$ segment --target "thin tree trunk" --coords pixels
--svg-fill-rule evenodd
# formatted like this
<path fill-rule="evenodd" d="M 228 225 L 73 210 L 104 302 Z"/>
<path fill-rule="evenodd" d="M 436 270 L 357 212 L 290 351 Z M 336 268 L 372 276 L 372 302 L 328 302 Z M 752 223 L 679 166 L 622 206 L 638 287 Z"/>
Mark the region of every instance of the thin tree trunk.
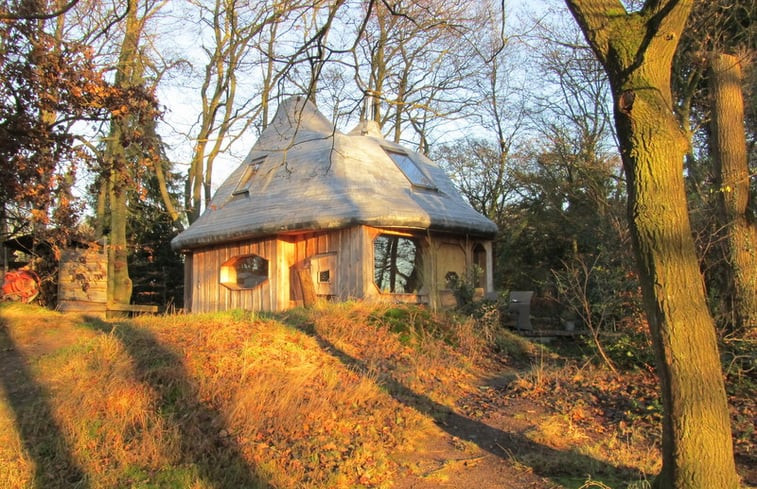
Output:
<path fill-rule="evenodd" d="M 739 59 L 735 56 L 724 54 L 716 54 L 710 57 L 711 72 L 710 85 L 713 103 L 711 142 L 720 194 L 720 215 L 725 232 L 733 308 L 733 327 L 747 332 L 757 329 L 757 227 L 749 220 L 747 212 L 750 192 L 750 181 L 744 127 L 744 108 L 742 90 L 742 73 Z"/>
<path fill-rule="evenodd" d="M 160 194 L 166 210 L 172 221 L 180 225 L 180 216 L 174 205 L 173 200 L 168 190 L 167 184 L 165 176 L 165 171 L 163 167 L 163 160 L 155 161 L 155 173 L 159 188 Z"/>
<path fill-rule="evenodd" d="M 408 71 L 409 68 L 406 68 L 402 75 L 402 77 L 399 82 L 398 91 L 395 107 L 394 122 L 394 132 L 393 141 L 396 143 L 400 143 L 401 137 L 402 115 L 404 111 L 404 101 L 406 95 Z"/>
<path fill-rule="evenodd" d="M 271 24 L 270 37 L 266 47 L 267 61 L 261 96 L 261 102 L 262 116 L 261 129 L 264 130 L 268 125 L 269 121 L 270 101 L 270 97 L 273 90 L 275 49 L 275 42 L 278 30 L 278 23 L 275 22 Z"/>
<path fill-rule="evenodd" d="M 390 275 L 389 279 L 390 287 L 390 292 L 394 293 L 398 291 L 396 291 L 397 264 L 397 260 L 398 242 L 399 238 L 396 236 L 392 236 L 390 239 L 391 246 L 390 251 L 389 265 L 390 267 Z"/>

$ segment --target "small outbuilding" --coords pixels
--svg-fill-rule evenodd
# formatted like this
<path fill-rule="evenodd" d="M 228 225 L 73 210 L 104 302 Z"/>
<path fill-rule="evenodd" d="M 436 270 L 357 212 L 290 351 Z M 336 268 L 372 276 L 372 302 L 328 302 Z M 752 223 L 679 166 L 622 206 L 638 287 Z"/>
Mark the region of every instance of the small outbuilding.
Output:
<path fill-rule="evenodd" d="M 172 241 L 172 246 L 185 254 L 185 310 L 193 312 L 211 312 L 238 308 L 259 311 L 280 311 L 321 298 L 337 300 L 384 300 L 429 304 L 433 307 L 455 304 L 448 280 L 451 273 L 463 278 L 476 268 L 479 293 L 493 292 L 492 240 L 498 230 L 493 222 L 474 210 L 460 195 L 443 170 L 425 156 L 384 139 L 375 123 L 364 121 L 348 134 L 341 133 L 303 96 L 283 101 L 270 125 L 263 132 L 245 160 L 219 188 L 202 216 Z"/>

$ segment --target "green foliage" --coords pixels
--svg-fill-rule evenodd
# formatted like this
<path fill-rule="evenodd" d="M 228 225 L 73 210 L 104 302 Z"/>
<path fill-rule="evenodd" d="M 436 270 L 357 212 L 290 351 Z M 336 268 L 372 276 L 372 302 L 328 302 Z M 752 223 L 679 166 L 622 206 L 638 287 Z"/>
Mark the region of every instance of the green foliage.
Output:
<path fill-rule="evenodd" d="M 619 333 L 604 337 L 602 342 L 605 350 L 615 365 L 622 370 L 631 370 L 639 368 L 643 368 L 650 370 L 654 368 L 654 354 L 648 332 L 645 328 L 635 327 L 630 326 Z M 640 321 L 641 326 L 646 325 Z"/>
<path fill-rule="evenodd" d="M 458 308 L 464 308 L 473 303 L 476 285 L 479 281 L 484 271 L 479 266 L 474 264 L 462 278 L 456 272 L 448 272 L 445 277 L 447 283 L 447 287 L 452 290 Z"/>
<path fill-rule="evenodd" d="M 415 344 L 422 338 L 427 335 L 435 338 L 443 339 L 445 342 L 452 343 L 452 336 L 448 328 L 438 322 L 427 308 L 421 306 L 409 305 L 398 305 L 398 306 L 386 309 L 380 314 L 373 314 L 369 317 L 376 324 L 388 325 L 390 331 L 398 335 L 401 342 L 405 344 Z"/>
<path fill-rule="evenodd" d="M 133 281 L 132 302 L 136 304 L 157 304 L 166 310 L 183 307 L 184 268 L 182 255 L 171 248 L 170 242 L 180 231 L 179 226 L 166 211 L 160 193 L 156 176 L 153 172 L 143 183 L 143 193 L 132 192 L 129 202 L 130 213 L 127 228 L 130 244 L 128 260 L 130 275 Z M 178 201 L 179 175 L 169 171 L 164 171 L 167 177 L 173 200 Z M 170 163 L 164 159 L 156 163 L 164 166 L 166 170 L 170 170 Z"/>

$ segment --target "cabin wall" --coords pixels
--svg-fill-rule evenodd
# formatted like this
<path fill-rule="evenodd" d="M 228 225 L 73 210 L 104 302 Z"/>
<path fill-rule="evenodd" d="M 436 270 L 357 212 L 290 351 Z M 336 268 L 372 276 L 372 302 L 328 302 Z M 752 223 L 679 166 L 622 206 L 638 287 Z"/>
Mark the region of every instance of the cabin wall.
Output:
<path fill-rule="evenodd" d="M 298 304 L 296 287 L 292 285 L 297 279 L 294 270 L 299 267 L 310 270 L 315 259 L 325 256 L 335 260 L 335 270 L 332 274 L 335 286 L 329 293 L 321 296 L 343 300 L 362 297 L 362 268 L 359 263 L 363 253 L 359 227 L 354 227 L 330 232 L 281 236 L 277 238 L 193 250 L 186 260 L 185 284 L 187 288 L 187 310 L 194 312 L 212 312 L 236 309 L 263 311 L 282 311 Z M 255 254 L 268 260 L 268 279 L 253 289 L 231 290 L 220 283 L 221 266 L 233 257 Z"/>
<path fill-rule="evenodd" d="M 336 300 L 359 299 L 430 304 L 434 308 L 455 306 L 454 295 L 447 285 L 446 276 L 451 271 L 464 278 L 484 248 L 486 271 L 481 284 L 485 294 L 493 291 L 491 241 L 470 239 L 466 236 L 375 228 L 367 226 L 355 226 L 334 231 L 280 236 L 276 238 L 195 250 L 187 258 L 186 285 L 188 310 L 195 312 L 212 312 L 233 309 L 264 311 L 280 311 L 303 304 L 305 299 L 301 281 L 303 277 L 310 277 L 312 288 L 318 298 Z M 390 234 L 413 238 L 419 245 L 423 256 L 421 273 L 423 286 L 414 294 L 382 293 L 374 282 L 374 241 L 380 234 Z M 268 280 L 252 289 L 231 290 L 220 283 L 221 266 L 232 257 L 255 254 L 268 260 Z M 328 276 L 328 284 L 322 280 Z M 477 256 L 473 249 L 479 249 Z"/>
<path fill-rule="evenodd" d="M 273 292 L 280 286 L 281 276 L 278 272 L 277 259 L 279 248 L 275 240 L 263 240 L 254 242 L 229 244 L 222 246 L 194 250 L 186 262 L 191 270 L 185 277 L 185 288 L 191 288 L 190 312 L 214 312 L 237 309 L 264 311 L 273 311 L 285 309 L 287 305 L 282 305 L 280 299 Z M 232 257 L 255 254 L 268 260 L 269 279 L 252 289 L 232 290 L 220 283 L 220 271 L 223 264 Z M 285 286 L 288 291 L 288 280 Z"/>
<path fill-rule="evenodd" d="M 343 229 L 320 233 L 309 233 L 291 237 L 293 248 L 293 252 L 289 260 L 289 266 L 295 268 L 305 268 L 311 271 L 311 278 L 317 295 L 324 298 L 335 298 L 341 300 L 346 300 L 363 297 L 363 269 L 362 265 L 363 255 L 363 244 L 361 227 L 357 226 Z M 331 272 L 332 287 L 326 287 L 318 281 L 318 262 L 322 259 L 326 262 L 331 262 L 335 264 L 335 270 Z M 296 306 L 302 297 L 293 297 Z"/>

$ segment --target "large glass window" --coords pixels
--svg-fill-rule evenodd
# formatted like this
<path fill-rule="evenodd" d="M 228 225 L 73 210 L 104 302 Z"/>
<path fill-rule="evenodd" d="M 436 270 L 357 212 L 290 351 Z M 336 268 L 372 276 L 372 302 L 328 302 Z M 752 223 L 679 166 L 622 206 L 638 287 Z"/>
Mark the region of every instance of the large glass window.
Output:
<path fill-rule="evenodd" d="M 380 291 L 386 293 L 417 293 L 422 286 L 421 277 L 421 256 L 420 249 L 415 240 L 406 237 L 382 234 L 374 240 L 374 282 Z"/>
<path fill-rule="evenodd" d="M 268 279 L 268 260 L 255 254 L 235 257 L 230 259 L 221 266 L 221 276 L 220 280 L 221 284 L 233 290 L 250 289 L 259 285 Z"/>
<path fill-rule="evenodd" d="M 385 150 L 387 154 L 401 170 L 403 173 L 413 185 L 431 189 L 435 189 L 436 188 L 433 183 L 413 160 L 406 154 L 389 150 Z"/>

